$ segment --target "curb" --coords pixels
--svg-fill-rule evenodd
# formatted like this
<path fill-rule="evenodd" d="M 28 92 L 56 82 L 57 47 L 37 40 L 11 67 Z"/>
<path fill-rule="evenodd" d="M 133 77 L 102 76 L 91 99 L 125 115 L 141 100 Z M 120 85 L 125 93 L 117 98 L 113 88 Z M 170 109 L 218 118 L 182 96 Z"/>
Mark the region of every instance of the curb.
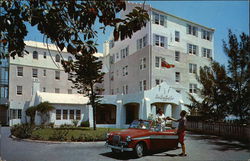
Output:
<path fill-rule="evenodd" d="M 81 142 L 75 142 L 71 141 L 73 142 L 67 141 L 69 142 L 65 141 L 52 141 L 40 140 L 26 139 L 22 139 L 18 138 L 13 135 L 8 136 L 14 140 L 21 141 L 23 141 L 37 143 L 53 144 L 85 144 L 100 143 L 105 143 L 105 141 L 97 141 Z"/>

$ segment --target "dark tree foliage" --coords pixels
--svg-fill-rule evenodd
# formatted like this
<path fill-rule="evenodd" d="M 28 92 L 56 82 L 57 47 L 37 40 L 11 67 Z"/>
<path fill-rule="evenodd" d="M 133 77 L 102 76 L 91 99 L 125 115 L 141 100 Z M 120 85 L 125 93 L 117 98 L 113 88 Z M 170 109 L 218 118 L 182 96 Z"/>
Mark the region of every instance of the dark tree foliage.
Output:
<path fill-rule="evenodd" d="M 90 100 L 89 105 L 90 103 L 93 109 L 93 122 L 94 130 L 96 130 L 96 108 L 99 102 L 99 98 L 100 98 L 98 91 L 103 90 L 101 89 L 96 89 L 98 88 L 98 84 L 102 83 L 104 73 L 101 72 L 102 66 L 102 62 L 96 57 L 91 53 L 85 54 L 81 56 L 76 56 L 76 60 L 77 59 L 71 67 L 72 74 L 72 81 L 77 89 L 79 93 L 83 94 L 89 97 Z"/>
<path fill-rule="evenodd" d="M 241 120 L 246 120 L 250 115 L 250 41 L 249 36 L 244 33 L 243 33 L 239 36 L 240 40 L 240 42 L 238 39 L 236 35 L 231 32 L 231 30 L 229 30 L 228 38 L 228 42 L 227 44 L 224 40 L 223 44 L 224 50 L 229 59 L 228 64 L 228 69 L 230 80 L 230 90 L 231 96 L 229 102 L 230 100 L 230 113 L 240 117 Z"/>
<path fill-rule="evenodd" d="M 226 72 L 225 67 L 216 62 L 212 62 L 211 64 L 211 68 L 206 67 L 200 68 L 200 74 L 198 80 L 199 84 L 200 82 L 202 86 L 199 92 L 199 96 L 201 97 L 202 101 L 200 101 L 196 100 L 194 96 L 190 95 L 190 99 L 192 103 L 191 105 L 187 105 L 191 110 L 195 110 L 200 112 L 206 119 L 219 120 L 223 120 L 227 114 L 229 108 L 228 103 L 229 103 L 227 100 L 229 96 L 228 93 L 230 92 L 228 83 L 229 81 Z"/>
<path fill-rule="evenodd" d="M 1 0 L 0 3 L 0 39 L 4 46 L 8 48 L 8 55 L 1 55 L 4 56 L 10 56 L 15 57 L 16 55 L 20 56 L 24 56 L 24 38 L 28 32 L 25 23 L 28 23 L 36 27 L 44 36 L 45 40 L 49 39 L 53 44 L 57 45 L 60 50 L 67 48 L 68 52 L 74 55 L 85 50 L 86 46 L 91 46 L 95 45 L 91 39 L 97 38 L 97 31 L 93 28 L 97 21 L 104 26 L 100 27 L 105 31 L 106 26 L 114 27 L 114 39 L 118 41 L 119 37 L 122 40 L 126 38 L 131 37 L 133 33 L 137 31 L 146 25 L 146 21 L 150 19 L 147 13 L 144 9 L 137 7 L 123 19 L 117 18 L 117 13 L 126 9 L 126 5 L 125 1 L 119 0 L 109 0 L 105 1 L 95 0 L 72 0 L 68 1 L 52 0 L 29 0 L 25 1 L 15 0 Z"/>
<path fill-rule="evenodd" d="M 95 84 L 101 82 L 103 74 L 100 73 L 101 63 L 92 55 L 97 52 L 96 45 L 94 41 L 97 37 L 98 32 L 95 29 L 95 25 L 98 21 L 103 26 L 99 28 L 105 32 L 107 25 L 114 28 L 113 36 L 115 41 L 119 40 L 123 40 L 131 37 L 133 33 L 141 29 L 149 19 L 148 13 L 143 8 L 137 7 L 130 12 L 124 19 L 118 18 L 116 14 L 126 9 L 126 3 L 122 0 L 108 0 L 104 1 L 98 0 L 71 0 L 67 1 L 55 0 L 28 0 L 24 1 L 16 0 L 1 0 L 0 3 L 0 40 L 4 47 L 8 49 L 8 53 L 1 52 L 0 58 L 20 56 L 24 56 L 25 50 L 24 38 L 28 32 L 26 26 L 26 22 L 36 27 L 44 36 L 44 41 L 48 43 L 48 40 L 57 46 L 59 52 L 66 48 L 68 52 L 75 56 L 77 62 L 62 60 L 62 64 L 66 72 L 73 73 L 74 77 L 73 82 L 78 89 L 80 94 L 86 92 L 90 99 L 94 114 L 94 130 L 95 128 L 95 109 L 97 102 L 97 97 L 94 91 Z"/>
<path fill-rule="evenodd" d="M 224 66 L 214 61 L 211 64 L 211 69 L 207 67 L 200 68 L 200 74 L 198 80 L 201 83 L 202 87 L 199 95 L 201 99 L 199 102 L 194 96 L 190 95 L 191 105 L 187 105 L 191 111 L 199 111 L 207 119 L 211 119 L 216 121 L 220 121 L 224 119 L 228 115 L 232 114 L 239 117 L 241 121 L 245 121 L 249 118 L 250 110 L 250 49 L 250 45 L 249 36 L 244 33 L 240 34 L 240 42 L 238 42 L 236 35 L 229 30 L 228 40 L 228 44 L 223 40 L 224 46 L 223 44 L 224 50 L 229 59 L 228 64 L 227 71 Z"/>

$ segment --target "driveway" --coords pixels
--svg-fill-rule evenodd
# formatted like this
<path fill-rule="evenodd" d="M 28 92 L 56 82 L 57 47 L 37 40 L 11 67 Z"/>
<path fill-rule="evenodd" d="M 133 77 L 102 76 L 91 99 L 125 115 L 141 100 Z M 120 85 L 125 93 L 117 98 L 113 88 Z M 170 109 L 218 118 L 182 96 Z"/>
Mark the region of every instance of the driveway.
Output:
<path fill-rule="evenodd" d="M 138 159 L 131 156 L 130 153 L 126 153 L 119 155 L 114 155 L 109 148 L 104 147 L 104 142 L 73 143 L 43 143 L 31 142 L 19 140 L 14 140 L 9 137 L 10 133 L 10 129 L 7 127 L 2 127 L 1 132 L 2 135 L 1 142 L 0 152 L 1 158 L 7 161 L 103 161 L 122 160 L 155 161 L 182 161 L 184 160 L 191 161 L 247 161 L 250 157 L 250 146 L 236 141 L 232 141 L 224 140 L 220 138 L 215 136 L 195 134 L 193 133 L 188 133 L 185 142 L 186 142 L 188 157 L 180 157 L 175 154 L 181 153 L 181 149 L 180 149 L 153 154 Z"/>

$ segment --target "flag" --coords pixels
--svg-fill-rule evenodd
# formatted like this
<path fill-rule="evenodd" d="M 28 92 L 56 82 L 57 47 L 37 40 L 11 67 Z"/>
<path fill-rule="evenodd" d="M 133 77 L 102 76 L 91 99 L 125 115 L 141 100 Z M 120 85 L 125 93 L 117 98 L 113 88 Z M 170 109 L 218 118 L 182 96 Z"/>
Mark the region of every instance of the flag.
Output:
<path fill-rule="evenodd" d="M 161 64 L 162 67 L 170 68 L 174 68 L 176 66 L 174 64 L 170 64 L 165 61 L 162 61 Z"/>

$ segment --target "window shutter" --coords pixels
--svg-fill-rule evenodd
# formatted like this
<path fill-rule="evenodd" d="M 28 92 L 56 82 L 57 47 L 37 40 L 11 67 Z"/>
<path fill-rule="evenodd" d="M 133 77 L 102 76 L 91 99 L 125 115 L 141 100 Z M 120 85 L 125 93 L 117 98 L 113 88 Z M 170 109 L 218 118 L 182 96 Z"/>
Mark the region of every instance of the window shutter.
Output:
<path fill-rule="evenodd" d="M 164 16 L 164 26 L 167 27 L 167 16 Z"/>
<path fill-rule="evenodd" d="M 153 34 L 153 46 L 155 46 L 156 42 L 156 34 Z"/>
<path fill-rule="evenodd" d="M 137 51 L 140 49 L 139 42 L 140 39 L 137 39 Z"/>
<path fill-rule="evenodd" d="M 164 48 L 168 48 L 168 40 L 167 39 L 169 38 L 165 37 L 164 40 Z"/>

